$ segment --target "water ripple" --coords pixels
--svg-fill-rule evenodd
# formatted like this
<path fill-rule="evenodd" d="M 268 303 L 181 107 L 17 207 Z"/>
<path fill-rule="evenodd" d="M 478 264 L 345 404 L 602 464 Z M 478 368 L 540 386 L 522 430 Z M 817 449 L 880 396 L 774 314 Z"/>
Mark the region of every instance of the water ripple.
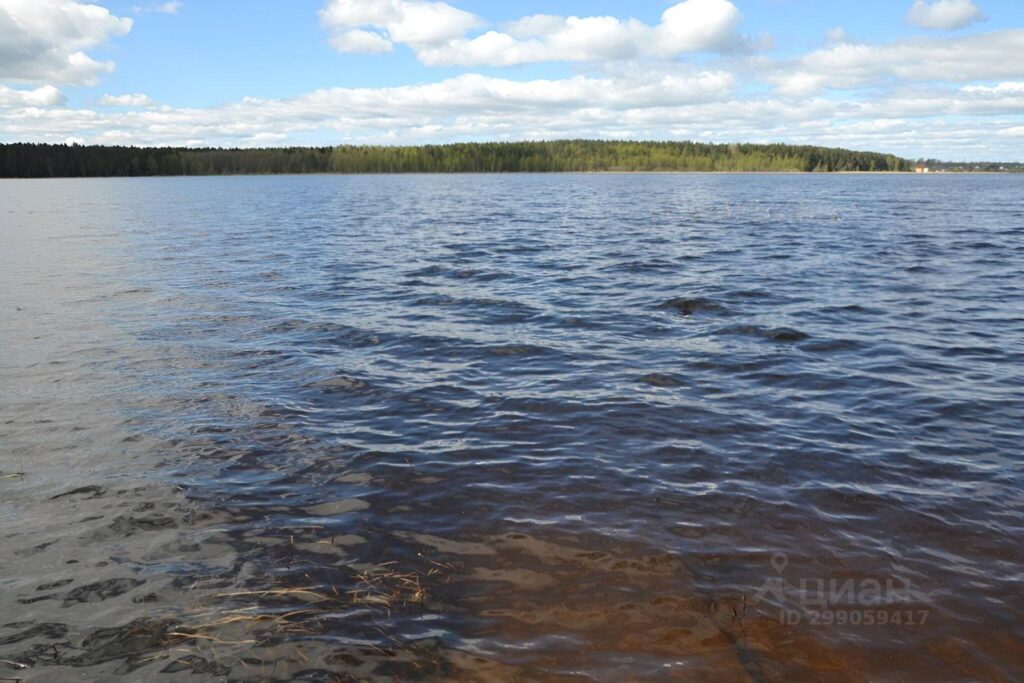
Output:
<path fill-rule="evenodd" d="M 1 510 L 8 558 L 0 583 L 0 659 L 26 666 L 3 677 L 234 680 L 434 679 L 527 680 L 1013 680 L 1024 667 L 1023 590 L 1024 292 L 1021 176 L 521 176 L 129 179 L 0 182 L 0 202 L 11 209 L 0 231 Z M 914 588 L 907 602 L 870 600 L 865 589 L 888 582 Z M 807 604 L 807 588 L 842 587 L 828 611 Z"/>

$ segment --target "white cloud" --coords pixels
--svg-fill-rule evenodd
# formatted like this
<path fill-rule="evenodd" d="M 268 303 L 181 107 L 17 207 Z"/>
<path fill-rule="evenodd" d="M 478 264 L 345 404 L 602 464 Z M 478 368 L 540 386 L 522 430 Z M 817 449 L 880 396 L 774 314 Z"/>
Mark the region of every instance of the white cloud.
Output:
<path fill-rule="evenodd" d="M 730 0 L 685 0 L 667 8 L 657 26 L 649 26 L 635 19 L 621 19 L 609 16 L 578 16 L 532 15 L 474 37 L 467 37 L 468 32 L 484 23 L 479 18 L 443 3 L 405 0 L 332 0 L 321 13 L 322 22 L 332 30 L 332 45 L 341 52 L 382 52 L 390 50 L 395 42 L 409 45 L 423 63 L 440 66 L 509 65 L 550 61 L 600 61 L 630 59 L 642 56 L 672 57 L 685 52 L 731 50 L 744 44 L 737 31 L 743 15 Z"/>
<path fill-rule="evenodd" d="M 835 27 L 826 31 L 826 37 L 829 43 L 847 43 L 854 42 L 844 27 Z"/>
<path fill-rule="evenodd" d="M 263 146 L 267 146 L 284 142 L 288 137 L 287 133 L 261 132 L 248 137 L 244 141 L 250 145 Z"/>
<path fill-rule="evenodd" d="M 330 43 L 338 51 L 344 53 L 353 53 L 376 54 L 389 52 L 393 51 L 393 42 L 378 33 L 363 29 L 355 28 L 335 33 L 331 36 Z"/>
<path fill-rule="evenodd" d="M 424 63 L 432 65 L 489 65 L 502 66 L 534 62 L 607 60 L 631 58 L 638 55 L 641 35 L 650 30 L 635 20 L 622 21 L 613 17 L 576 17 L 532 16 L 508 26 L 507 32 L 490 31 L 472 39 L 459 39 L 418 51 L 418 56 Z"/>
<path fill-rule="evenodd" d="M 84 52 L 104 43 L 112 37 L 124 35 L 131 29 L 132 19 L 118 18 L 102 7 L 73 0 L 0 0 L 0 79 L 19 82 L 36 83 L 94 84 L 100 75 L 114 70 L 114 63 L 94 60 Z"/>
<path fill-rule="evenodd" d="M 163 3 L 148 5 L 136 5 L 132 7 L 132 11 L 136 13 L 156 13 L 174 15 L 178 14 L 184 4 L 181 0 L 172 0 Z"/>
<path fill-rule="evenodd" d="M 962 88 L 962 92 L 989 95 L 1024 95 L 1024 82 L 1003 82 L 994 86 L 972 85 L 966 86 Z"/>
<path fill-rule="evenodd" d="M 910 23 L 921 28 L 933 30 L 953 30 L 963 28 L 971 24 L 985 19 L 984 15 L 979 7 L 971 0 L 916 0 L 909 11 L 907 18 Z"/>
<path fill-rule="evenodd" d="M 55 106 L 63 105 L 66 101 L 65 96 L 56 87 L 46 85 L 33 90 L 19 90 L 0 85 L 0 107 L 13 106 L 28 106 L 32 107 Z"/>
<path fill-rule="evenodd" d="M 148 107 L 156 105 L 147 95 L 139 93 L 134 94 L 112 95 L 106 94 L 101 97 L 98 102 L 99 106 L 116 107 Z"/>
<path fill-rule="evenodd" d="M 1008 58 L 1008 55 L 1024 54 L 1024 29 L 1011 29 L 986 34 L 950 39 L 911 40 L 877 45 L 844 43 L 813 52 L 792 63 L 772 63 L 767 78 L 776 85 L 779 92 L 789 96 L 803 97 L 826 88 L 847 89 L 877 86 L 893 80 L 924 82 L 931 81 L 961 83 L 973 81 L 1024 77 L 1024 60 Z"/>
<path fill-rule="evenodd" d="M 166 14 L 178 14 L 184 3 L 179 0 L 171 0 L 155 7 L 153 11 Z"/>
<path fill-rule="evenodd" d="M 284 101 L 247 98 L 230 105 L 204 109 L 157 108 L 107 112 L 84 109 L 49 109 L 30 107 L 0 112 L 0 138 L 61 140 L 73 135 L 94 142 L 116 142 L 137 144 L 179 144 L 201 140 L 207 144 L 248 144 L 278 141 L 316 131 L 330 131 L 333 139 L 416 141 L 474 136 L 499 137 L 580 133 L 586 125 L 595 135 L 612 134 L 620 119 L 637 111 L 696 106 L 728 100 L 734 82 L 730 73 L 704 72 L 679 67 L 637 79 L 575 77 L 561 80 L 514 81 L 469 74 L 436 83 L 388 88 L 331 88 Z"/>
<path fill-rule="evenodd" d="M 437 82 L 386 88 L 329 88 L 286 99 L 247 98 L 214 108 L 177 108 L 156 104 L 142 93 L 103 95 L 96 108 L 68 108 L 53 76 L 66 64 L 78 63 L 81 74 L 104 72 L 84 53 L 131 27 L 99 7 L 89 11 L 95 30 L 76 33 L 62 23 L 81 15 L 53 8 L 89 7 L 69 0 L 0 0 L 0 78 L 12 81 L 13 65 L 39 79 L 22 89 L 0 85 L 0 140 L 65 141 L 118 144 L 261 146 L 285 144 L 380 143 L 384 144 L 569 137 L 691 139 L 837 145 L 898 153 L 910 157 L 1024 159 L 1024 63 L 1011 57 L 1024 53 L 1024 28 L 942 39 L 919 38 L 878 45 L 853 41 L 845 32 L 834 30 L 823 48 L 794 59 L 780 59 L 767 54 L 730 54 L 701 60 L 702 67 L 674 61 L 679 54 L 697 51 L 727 51 L 747 43 L 738 35 L 741 15 L 729 0 L 690 0 L 670 5 L 656 25 L 618 17 L 530 15 L 480 34 L 481 19 L 442 2 L 422 0 L 331 0 L 320 14 L 336 50 L 384 53 L 406 45 L 426 63 L 501 65 L 553 60 L 594 62 L 582 76 L 520 81 L 469 73 Z M 48 21 L 12 24 L 12 7 L 21 18 L 35 13 Z M 775 84 L 775 93 L 764 92 L 764 83 Z"/>
<path fill-rule="evenodd" d="M 934 88 L 912 88 L 879 100 L 847 105 L 848 110 L 856 110 L 857 115 L 881 117 L 892 116 L 894 112 L 908 118 L 919 117 L 966 116 L 977 117 L 1002 116 L 1019 116 L 1024 110 L 1024 89 L 998 88 L 989 89 L 985 88 L 964 87 L 957 90 L 938 87 Z"/>
<path fill-rule="evenodd" d="M 624 62 L 604 76 L 522 81 L 469 74 L 433 83 L 385 88 L 330 88 L 287 99 L 245 98 L 231 104 L 210 108 L 74 109 L 25 105 L 0 108 L 0 140 L 62 141 L 72 137 L 94 144 L 121 144 L 258 146 L 313 143 L 409 143 L 579 137 L 771 142 L 835 145 L 899 153 L 909 157 L 976 158 L 1008 158 L 1024 156 L 1024 140 L 1010 132 L 1023 127 L 1024 85 L 1015 81 L 989 86 L 911 88 L 862 102 L 815 96 L 798 100 L 746 93 L 738 88 L 735 75 L 721 70 L 701 71 L 688 66 Z"/>
<path fill-rule="evenodd" d="M 712 51 L 732 47 L 739 38 L 735 32 L 742 18 L 740 11 L 728 0 L 686 0 L 667 9 L 662 16 L 662 23 L 655 28 L 656 49 L 669 54 L 691 51 L 706 50 Z"/>
<path fill-rule="evenodd" d="M 423 0 L 330 0 L 320 14 L 321 22 L 332 31 L 332 45 L 341 52 L 386 52 L 394 42 L 405 43 L 416 49 L 438 44 L 461 36 L 482 24 L 482 20 L 474 15 L 442 2 L 430 2 Z"/>

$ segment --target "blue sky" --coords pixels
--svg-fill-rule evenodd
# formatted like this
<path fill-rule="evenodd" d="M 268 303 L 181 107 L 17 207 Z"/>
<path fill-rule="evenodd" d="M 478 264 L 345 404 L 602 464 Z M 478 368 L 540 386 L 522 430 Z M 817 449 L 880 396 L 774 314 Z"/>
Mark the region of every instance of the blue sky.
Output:
<path fill-rule="evenodd" d="M 121 144 L 249 146 L 357 142 L 390 144 L 474 140 L 579 137 L 770 141 L 846 146 L 945 159 L 1024 160 L 1024 2 L 1017 0 L 740 0 L 507 2 L 410 0 L 179 0 L 0 0 L 0 139 Z"/>

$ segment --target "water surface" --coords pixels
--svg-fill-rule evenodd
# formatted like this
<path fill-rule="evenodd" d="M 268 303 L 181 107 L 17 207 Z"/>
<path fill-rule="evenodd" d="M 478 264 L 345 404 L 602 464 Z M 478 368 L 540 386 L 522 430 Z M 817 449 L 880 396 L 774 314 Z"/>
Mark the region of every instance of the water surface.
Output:
<path fill-rule="evenodd" d="M 738 680 L 1013 680 L 1024 667 L 1024 464 L 1024 176 L 521 175 L 110 179 L 0 182 L 0 656 L 0 677 L 49 680 Z"/>

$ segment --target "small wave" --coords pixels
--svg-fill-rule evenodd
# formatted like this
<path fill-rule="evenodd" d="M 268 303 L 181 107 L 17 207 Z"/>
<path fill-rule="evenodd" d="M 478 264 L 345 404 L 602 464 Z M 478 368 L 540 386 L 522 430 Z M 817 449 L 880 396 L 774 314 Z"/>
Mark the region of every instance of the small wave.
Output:
<path fill-rule="evenodd" d="M 860 350 L 867 346 L 863 342 L 851 339 L 825 339 L 814 341 L 800 347 L 806 351 L 818 353 L 851 352 Z"/>
<path fill-rule="evenodd" d="M 307 389 L 314 389 L 329 393 L 348 393 L 363 392 L 368 390 L 372 387 L 368 382 L 354 377 L 341 375 L 331 378 L 315 382 L 305 385 Z"/>
<path fill-rule="evenodd" d="M 666 302 L 661 306 L 664 308 L 672 309 L 684 316 L 689 317 L 701 313 L 722 313 L 726 311 L 725 307 L 707 298 L 675 298 Z"/>
<path fill-rule="evenodd" d="M 414 277 L 429 277 L 442 275 L 444 273 L 444 269 L 440 266 L 436 265 L 432 265 L 409 272 L 408 275 Z"/>
<path fill-rule="evenodd" d="M 636 260 L 624 263 L 617 264 L 601 269 L 611 272 L 642 273 L 647 272 L 662 272 L 674 270 L 679 266 L 669 261 L 661 259 L 654 259 L 652 260 Z"/>
<path fill-rule="evenodd" d="M 497 356 L 530 356 L 545 354 L 548 350 L 540 346 L 525 344 L 508 344 L 506 345 L 490 346 L 487 350 L 489 354 Z"/>
<path fill-rule="evenodd" d="M 810 335 L 798 330 L 786 327 L 766 327 L 755 325 L 734 325 L 717 330 L 716 335 L 741 336 L 746 336 L 759 338 L 777 342 L 790 343 L 798 342 L 810 339 Z"/>
<path fill-rule="evenodd" d="M 860 304 L 849 304 L 845 305 L 835 305 L 823 307 L 819 311 L 826 314 L 856 314 L 860 315 L 879 314 L 881 311 L 877 309 L 873 309 Z"/>
<path fill-rule="evenodd" d="M 683 386 L 683 382 L 675 377 L 670 375 L 658 373 L 651 373 L 639 377 L 637 381 L 641 383 L 656 387 L 667 388 Z"/>
<path fill-rule="evenodd" d="M 326 322 L 317 322 L 301 319 L 277 319 L 265 329 L 265 334 L 279 335 L 288 343 L 297 344 L 303 341 L 342 345 L 352 348 L 361 348 L 378 346 L 383 343 L 382 335 L 362 328 L 340 323 Z"/>
<path fill-rule="evenodd" d="M 437 308 L 456 308 L 477 311 L 486 322 L 495 323 L 524 322 L 540 312 L 530 305 L 513 300 L 479 297 L 456 297 L 444 294 L 421 296 L 411 303 L 416 308 L 432 307 Z"/>

